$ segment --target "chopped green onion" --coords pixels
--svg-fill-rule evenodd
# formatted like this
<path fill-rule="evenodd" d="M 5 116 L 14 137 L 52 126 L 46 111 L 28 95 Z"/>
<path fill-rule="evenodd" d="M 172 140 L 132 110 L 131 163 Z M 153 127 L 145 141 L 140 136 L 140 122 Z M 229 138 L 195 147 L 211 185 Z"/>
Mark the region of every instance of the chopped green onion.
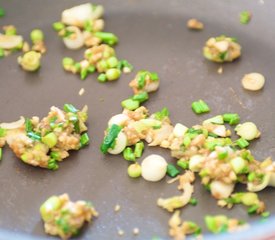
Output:
<path fill-rule="evenodd" d="M 33 132 L 31 131 L 32 132 L 27 132 L 27 136 L 32 139 L 37 141 L 41 141 L 41 135 L 38 133 Z"/>
<path fill-rule="evenodd" d="M 2 160 L 2 148 L 0 148 L 0 160 Z"/>
<path fill-rule="evenodd" d="M 54 30 L 58 32 L 64 29 L 65 27 L 65 25 L 61 22 L 54 22 L 56 23 L 52 23 L 54 24 L 52 25 Z"/>
<path fill-rule="evenodd" d="M 102 143 L 100 148 L 102 153 L 107 153 L 108 149 L 111 147 L 118 135 L 121 130 L 121 127 L 115 124 L 113 124 L 108 131 L 106 136 L 104 138 L 103 143 Z"/>
<path fill-rule="evenodd" d="M 106 74 L 102 73 L 98 76 L 97 80 L 100 82 L 106 82 L 107 80 Z"/>
<path fill-rule="evenodd" d="M 61 157 L 59 152 L 52 151 L 50 154 L 50 157 L 56 160 L 61 160 Z"/>
<path fill-rule="evenodd" d="M 249 146 L 249 142 L 243 138 L 240 138 L 234 142 L 242 149 L 245 148 Z"/>
<path fill-rule="evenodd" d="M 196 114 L 200 114 L 209 112 L 210 110 L 209 106 L 202 100 L 198 100 L 200 101 L 196 101 L 192 103 L 192 109 Z"/>
<path fill-rule="evenodd" d="M 157 112 L 156 112 L 153 114 L 155 119 L 161 121 L 165 119 L 167 117 L 169 117 L 170 113 L 168 109 L 169 108 L 164 107 L 161 111 Z"/>
<path fill-rule="evenodd" d="M 31 40 L 33 43 L 42 42 L 44 40 L 44 36 L 43 32 L 39 29 L 35 29 L 31 31 L 30 36 Z"/>
<path fill-rule="evenodd" d="M 69 68 L 74 65 L 74 60 L 72 58 L 66 57 L 64 59 L 63 57 L 62 64 L 64 69 L 67 70 Z"/>
<path fill-rule="evenodd" d="M 30 119 L 28 118 L 26 118 L 25 121 L 25 128 L 26 132 L 31 132 L 33 129 L 32 123 Z"/>
<path fill-rule="evenodd" d="M 175 177 L 180 174 L 180 172 L 173 164 L 169 163 L 167 166 L 167 172 L 166 170 L 167 175 L 171 177 Z"/>
<path fill-rule="evenodd" d="M 12 36 L 16 35 L 17 33 L 17 29 L 12 25 L 8 26 L 6 26 L 5 29 L 5 35 Z"/>
<path fill-rule="evenodd" d="M 223 116 L 219 115 L 216 116 L 211 118 L 204 121 L 203 120 L 203 124 L 213 123 L 214 124 L 224 124 Z"/>
<path fill-rule="evenodd" d="M 134 154 L 136 158 L 140 158 L 142 155 L 144 148 L 144 144 L 143 142 L 139 142 L 135 144 L 134 153 Z"/>
<path fill-rule="evenodd" d="M 74 65 L 76 72 L 80 72 L 81 68 L 81 64 L 78 62 L 74 64 Z"/>
<path fill-rule="evenodd" d="M 218 159 L 221 160 L 225 159 L 228 155 L 228 152 L 226 151 L 222 151 L 224 152 L 219 152 L 218 155 Z"/>
<path fill-rule="evenodd" d="M 121 73 L 121 71 L 119 69 L 115 68 L 111 68 L 107 70 L 106 73 L 106 77 L 108 81 L 111 81 L 116 80 L 120 77 Z"/>
<path fill-rule="evenodd" d="M 158 81 L 159 79 L 159 77 L 157 73 L 155 72 L 150 72 L 150 80 L 154 81 Z"/>
<path fill-rule="evenodd" d="M 94 73 L 96 69 L 97 68 L 93 65 L 91 65 L 87 68 L 89 74 L 90 73 Z"/>
<path fill-rule="evenodd" d="M 223 113 L 223 118 L 224 122 L 226 122 L 230 124 L 230 125 L 234 125 L 239 124 L 240 120 L 240 116 L 238 114 L 234 113 L 225 113 L 224 115 Z"/>
<path fill-rule="evenodd" d="M 118 41 L 118 37 L 112 33 L 106 32 L 95 32 L 94 35 L 96 37 L 100 39 L 101 39 L 102 42 L 112 46 L 113 45 L 115 45 Z"/>
<path fill-rule="evenodd" d="M 257 211 L 259 207 L 256 203 L 255 205 L 252 205 L 252 206 L 248 208 L 247 212 L 249 213 L 247 214 L 255 214 Z"/>
<path fill-rule="evenodd" d="M 3 58 L 5 55 L 5 53 L 3 48 L 0 48 L 0 58 Z"/>
<path fill-rule="evenodd" d="M 145 79 L 147 72 L 145 71 L 140 71 L 137 76 L 138 89 L 142 89 L 145 85 Z"/>
<path fill-rule="evenodd" d="M 252 14 L 248 11 L 242 11 L 239 16 L 240 22 L 240 23 L 244 24 L 248 24 L 250 22 Z"/>
<path fill-rule="evenodd" d="M 223 61 L 226 59 L 228 52 L 229 51 L 223 51 L 225 52 L 221 52 L 219 55 L 219 58 Z"/>
<path fill-rule="evenodd" d="M 93 27 L 91 21 L 85 21 L 84 26 L 84 30 L 88 32 L 92 32 L 93 31 Z"/>
<path fill-rule="evenodd" d="M 59 168 L 56 160 L 54 159 L 50 159 L 48 162 L 48 169 L 53 170 L 57 170 Z"/>
<path fill-rule="evenodd" d="M 77 110 L 72 104 L 64 104 L 64 107 L 63 108 L 65 112 L 69 113 L 69 112 L 73 113 L 77 113 L 78 112 L 78 108 Z"/>
<path fill-rule="evenodd" d="M 131 72 L 133 69 L 133 65 L 132 65 L 126 60 L 122 60 L 118 62 L 117 68 L 120 68 L 118 69 L 123 70 L 124 68 L 128 68 Z"/>
<path fill-rule="evenodd" d="M 52 132 L 50 133 L 49 133 L 46 135 L 42 137 L 41 141 L 45 144 L 50 148 L 54 147 L 57 143 L 58 140 L 56 135 L 54 135 L 56 134 Z"/>
<path fill-rule="evenodd" d="M 0 128 L 0 138 L 5 136 L 6 134 L 6 129 L 2 128 Z"/>
<path fill-rule="evenodd" d="M 4 9 L 0 7 L 0 18 L 5 16 L 5 10 Z"/>
<path fill-rule="evenodd" d="M 109 68 L 113 68 L 117 67 L 118 63 L 118 59 L 114 56 L 111 57 L 106 60 L 106 61 Z"/>
<path fill-rule="evenodd" d="M 135 94 L 132 98 L 132 99 L 140 102 L 141 103 L 147 101 L 149 98 L 149 96 L 147 92 L 140 92 L 142 93 Z"/>
<path fill-rule="evenodd" d="M 234 157 L 236 158 L 231 159 L 230 163 L 233 170 L 236 174 L 242 173 L 242 172 L 247 165 L 247 163 L 243 158 L 239 157 Z"/>
<path fill-rule="evenodd" d="M 185 170 L 189 169 L 189 165 L 188 161 L 178 160 L 177 163 L 177 165 Z"/>
<path fill-rule="evenodd" d="M 133 178 L 137 178 L 141 176 L 141 172 L 142 172 L 141 166 L 138 163 L 132 164 L 128 167 L 128 172 L 127 170 L 129 177 Z"/>
<path fill-rule="evenodd" d="M 134 110 L 138 108 L 140 104 L 139 101 L 138 101 L 131 99 L 127 99 L 123 101 L 122 100 L 121 104 L 123 108 L 130 110 Z"/>
<path fill-rule="evenodd" d="M 192 197 L 189 201 L 190 204 L 194 206 L 196 206 L 198 204 L 198 200 L 196 198 Z"/>
<path fill-rule="evenodd" d="M 187 135 L 185 135 L 183 139 L 183 144 L 186 148 L 187 147 L 191 144 L 191 139 L 189 134 Z"/>
<path fill-rule="evenodd" d="M 135 161 L 136 159 L 135 160 L 135 155 L 132 149 L 130 148 L 132 147 L 126 147 L 123 152 L 123 156 L 125 160 L 130 161 Z"/>
<path fill-rule="evenodd" d="M 255 172 L 251 172 L 249 173 L 247 178 L 248 182 L 253 182 L 256 178 L 256 173 Z"/>
<path fill-rule="evenodd" d="M 86 79 L 86 78 L 88 74 L 88 69 L 86 68 L 82 68 L 80 72 L 80 77 L 82 80 Z"/>
<path fill-rule="evenodd" d="M 89 134 L 85 133 L 81 135 L 80 140 L 81 147 L 83 147 L 89 144 L 90 140 L 88 135 Z"/>

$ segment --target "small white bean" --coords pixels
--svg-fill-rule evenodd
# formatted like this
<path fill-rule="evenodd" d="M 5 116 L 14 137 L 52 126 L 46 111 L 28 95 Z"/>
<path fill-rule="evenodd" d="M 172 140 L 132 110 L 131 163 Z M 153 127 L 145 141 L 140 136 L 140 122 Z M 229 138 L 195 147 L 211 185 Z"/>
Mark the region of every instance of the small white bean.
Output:
<path fill-rule="evenodd" d="M 242 81 L 242 86 L 246 89 L 252 91 L 256 91 L 262 89 L 265 83 L 265 78 L 262 74 L 258 73 L 249 73 L 251 74 L 246 74 L 241 81 Z"/>
<path fill-rule="evenodd" d="M 167 165 L 168 165 L 166 161 L 162 156 L 154 154 L 147 156 L 143 161 L 141 165 L 142 172 L 142 176 L 145 180 L 155 182 L 160 180 L 166 175 Z"/>

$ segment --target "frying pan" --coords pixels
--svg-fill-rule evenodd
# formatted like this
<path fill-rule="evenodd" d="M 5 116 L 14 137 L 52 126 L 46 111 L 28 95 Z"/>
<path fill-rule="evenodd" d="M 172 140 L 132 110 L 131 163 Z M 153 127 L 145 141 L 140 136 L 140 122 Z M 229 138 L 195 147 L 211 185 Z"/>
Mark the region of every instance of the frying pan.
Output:
<path fill-rule="evenodd" d="M 46 36 L 47 53 L 42 57 L 42 68 L 36 73 L 27 73 L 21 70 L 16 61 L 18 53 L 0 60 L 0 96 L 1 122 L 15 121 L 21 116 L 45 116 L 53 105 L 60 107 L 65 103 L 72 103 L 79 108 L 86 104 L 89 106 L 89 133 L 92 144 L 77 152 L 72 152 L 70 157 L 61 163 L 58 171 L 51 171 L 32 167 L 19 161 L 8 148 L 4 149 L 3 159 L 0 165 L 0 239 L 52 239 L 44 233 L 39 213 L 39 207 L 50 195 L 68 193 L 72 200 L 84 199 L 92 201 L 100 215 L 95 221 L 84 228 L 78 239 L 151 239 L 154 235 L 168 240 L 168 228 L 167 224 L 170 214 L 156 206 L 156 199 L 160 197 L 168 197 L 178 193 L 175 184 L 166 184 L 167 179 L 156 183 L 147 182 L 142 179 L 129 179 L 127 172 L 128 163 L 120 156 L 104 156 L 100 153 L 99 148 L 108 119 L 113 115 L 121 112 L 120 102 L 133 94 L 128 84 L 138 70 L 144 69 L 158 72 L 161 79 L 161 86 L 159 91 L 150 95 L 150 100 L 144 105 L 154 112 L 165 106 L 169 108 L 173 123 L 180 122 L 190 127 L 211 116 L 226 112 L 236 112 L 240 114 L 242 121 L 254 121 L 262 132 L 261 138 L 251 144 L 251 149 L 258 160 L 275 155 L 274 93 L 275 85 L 275 69 L 274 65 L 275 43 L 274 1 L 245 0 L 241 1 L 157 0 L 138 0 L 94 1 L 105 6 L 106 31 L 111 31 L 119 36 L 120 41 L 116 49 L 119 59 L 126 59 L 135 66 L 135 72 L 123 76 L 117 81 L 100 85 L 94 74 L 82 82 L 77 76 L 63 72 L 61 64 L 62 57 L 69 56 L 80 61 L 84 50 L 72 51 L 66 49 L 51 27 L 52 22 L 59 20 L 62 10 L 86 2 L 73 0 L 46 1 L 40 0 L 13 0 L 5 1 L 1 0 L 0 4 L 7 12 L 6 17 L 0 19 L 0 25 L 14 24 L 18 28 L 18 32 L 27 38 L 31 29 L 38 28 L 43 30 Z M 182 211 L 182 218 L 194 221 L 203 226 L 203 217 L 207 214 L 223 214 L 253 223 L 252 230 L 243 233 L 235 239 L 257 239 L 263 238 L 261 231 L 272 235 L 272 217 L 264 223 L 259 223 L 258 218 L 248 216 L 243 206 L 236 206 L 230 211 L 216 206 L 216 202 L 200 184 L 197 178 L 194 195 L 200 203 L 195 207 L 187 205 Z M 243 48 L 241 59 L 223 66 L 224 72 L 220 75 L 216 73 L 221 64 L 210 63 L 202 57 L 201 49 L 207 39 L 222 34 L 237 37 Z M 240 81 L 243 75 L 250 72 L 260 72 L 266 76 L 266 84 L 263 90 L 258 92 L 248 92 L 242 89 Z M 190 107 L 192 102 L 202 98 L 211 106 L 211 113 L 203 116 L 193 114 Z M 269 187 L 258 195 L 265 202 L 272 216 L 275 212 L 274 198 L 275 191 Z M 186 21 L 192 17 L 197 17 L 205 23 L 205 29 L 200 32 L 189 31 L 186 27 Z M 143 156 L 155 153 L 162 155 L 169 161 L 174 162 L 166 150 L 153 147 L 147 147 Z M 239 24 L 238 14 L 244 10 L 250 10 L 254 16 L 248 25 Z M 140 230 L 139 236 L 133 236 L 132 231 L 137 226 Z M 118 229 L 125 230 L 125 235 L 121 238 L 117 234 Z M 121 207 L 121 211 L 115 214 L 114 207 L 118 203 Z M 79 97 L 78 92 L 82 88 L 86 89 L 84 95 Z M 232 239 L 231 235 L 223 235 L 224 239 Z"/>

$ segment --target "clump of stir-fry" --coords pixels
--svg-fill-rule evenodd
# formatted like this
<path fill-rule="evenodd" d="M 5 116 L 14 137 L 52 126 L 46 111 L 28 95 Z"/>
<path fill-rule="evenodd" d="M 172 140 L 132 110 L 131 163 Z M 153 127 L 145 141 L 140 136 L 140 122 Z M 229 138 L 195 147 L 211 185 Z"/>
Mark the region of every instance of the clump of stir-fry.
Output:
<path fill-rule="evenodd" d="M 228 37 L 221 35 L 223 36 L 215 37 L 217 38 L 211 37 L 213 38 L 208 39 L 203 49 L 203 54 L 205 58 L 211 61 L 216 62 L 231 62 L 241 56 L 241 47 L 237 42 L 235 38 Z"/>
<path fill-rule="evenodd" d="M 62 13 L 61 21 L 53 24 L 53 27 L 63 39 L 63 41 L 67 48 L 72 49 L 78 49 L 84 46 L 87 48 L 84 54 L 84 59 L 78 62 L 72 59 L 67 57 L 63 59 L 63 68 L 67 71 L 80 75 L 81 79 L 85 79 L 90 73 L 94 73 L 96 71 L 101 74 L 97 78 L 99 82 L 103 82 L 116 80 L 120 77 L 121 72 L 128 73 L 132 71 L 133 66 L 125 60 L 119 60 L 116 56 L 114 48 L 112 46 L 118 43 L 118 38 L 115 34 L 108 32 L 103 32 L 104 26 L 104 20 L 102 19 L 104 12 L 103 6 L 88 3 L 86 4 L 82 4 L 69 9 L 64 10 Z"/>
<path fill-rule="evenodd" d="M 98 215 L 97 211 L 96 211 L 91 202 L 82 201 L 72 202 L 67 194 L 65 194 L 58 196 L 53 196 L 48 199 L 41 205 L 40 209 L 40 213 L 42 218 L 44 222 L 44 227 L 47 234 L 60 236 L 63 239 L 68 239 L 73 236 L 77 235 L 85 222 L 90 222 L 93 217 L 97 217 Z"/>
<path fill-rule="evenodd" d="M 16 155 L 19 158 L 24 162 L 31 165 L 54 170 L 58 169 L 58 163 L 69 156 L 69 150 L 78 150 L 89 143 L 89 138 L 86 132 L 87 128 L 85 124 L 88 118 L 86 105 L 81 111 L 70 104 L 65 104 L 63 110 L 53 106 L 50 111 L 49 114 L 40 121 L 38 117 L 26 118 L 22 118 L 18 122 L 12 123 L 4 123 L 0 124 L 0 147 L 3 147 L 6 142 Z"/>

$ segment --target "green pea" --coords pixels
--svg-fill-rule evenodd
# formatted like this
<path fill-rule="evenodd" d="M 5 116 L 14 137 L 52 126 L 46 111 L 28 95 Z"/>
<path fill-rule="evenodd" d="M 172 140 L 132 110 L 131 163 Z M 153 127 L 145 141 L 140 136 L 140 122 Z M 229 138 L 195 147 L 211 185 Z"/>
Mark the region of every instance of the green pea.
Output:
<path fill-rule="evenodd" d="M 129 177 L 133 178 L 137 178 L 141 176 L 141 171 L 142 173 L 141 166 L 137 163 L 133 164 L 131 164 L 128 168 L 128 173 Z"/>
<path fill-rule="evenodd" d="M 117 80 L 120 76 L 121 75 L 121 71 L 120 70 L 115 68 L 110 68 L 112 69 L 108 69 L 106 72 L 106 76 L 109 82 L 110 81 Z"/>
<path fill-rule="evenodd" d="M 30 34 L 31 41 L 34 43 L 40 42 L 44 40 L 44 36 L 43 32 L 39 29 L 34 29 Z"/>

